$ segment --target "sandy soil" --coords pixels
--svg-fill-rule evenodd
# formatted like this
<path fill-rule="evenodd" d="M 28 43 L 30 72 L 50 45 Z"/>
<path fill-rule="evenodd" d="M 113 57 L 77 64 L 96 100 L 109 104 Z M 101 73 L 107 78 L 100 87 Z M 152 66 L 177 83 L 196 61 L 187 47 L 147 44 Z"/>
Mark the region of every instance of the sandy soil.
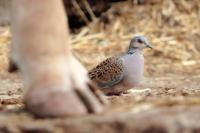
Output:
<path fill-rule="evenodd" d="M 72 41 L 74 53 L 87 68 L 90 68 L 109 56 L 121 53 L 127 48 L 128 42 L 135 34 L 142 34 L 147 35 L 154 47 L 154 51 L 145 50 L 145 57 L 146 61 L 145 70 L 145 79 L 142 85 L 131 90 L 126 94 L 119 96 L 113 96 L 105 97 L 111 102 L 104 114 L 82 116 L 80 117 L 59 118 L 55 119 L 51 118 L 46 119 L 36 118 L 24 110 L 22 102 L 23 86 L 18 74 L 7 74 L 8 55 L 8 45 L 10 42 L 10 36 L 9 27 L 1 27 L 0 30 L 0 119 L 0 132 L 11 133 L 18 133 L 22 132 L 31 133 L 39 132 L 46 133 L 60 132 L 85 133 L 114 133 L 119 132 L 130 133 L 134 132 L 145 133 L 179 133 L 183 132 L 200 133 L 200 127 L 200 60 L 199 34 L 200 28 L 199 13 L 200 5 L 198 0 L 188 1 L 175 1 L 169 0 L 154 4 L 131 7 L 125 3 L 121 3 L 111 8 L 105 15 L 111 20 L 108 24 L 104 24 L 101 19 L 83 28 L 75 34 L 72 34 Z"/>
<path fill-rule="evenodd" d="M 104 114 L 83 116 L 79 117 L 72 117 L 57 119 L 44 119 L 36 118 L 23 109 L 22 98 L 22 83 L 17 75 L 5 74 L 1 74 L 1 88 L 0 94 L 1 98 L 0 129 L 1 132 L 47 132 L 62 132 L 66 131 L 71 132 L 88 132 L 86 133 L 95 132 L 134 132 L 159 132 L 159 133 L 184 131 L 195 132 L 195 133 L 200 131 L 200 117 L 199 113 L 200 109 L 200 90 L 199 86 L 200 80 L 200 75 L 194 75 L 190 76 L 186 75 L 181 75 L 169 74 L 164 77 L 155 76 L 153 77 L 146 77 L 144 84 L 141 86 L 131 90 L 127 94 L 123 94 L 120 96 L 111 96 L 105 97 L 111 102 Z"/>

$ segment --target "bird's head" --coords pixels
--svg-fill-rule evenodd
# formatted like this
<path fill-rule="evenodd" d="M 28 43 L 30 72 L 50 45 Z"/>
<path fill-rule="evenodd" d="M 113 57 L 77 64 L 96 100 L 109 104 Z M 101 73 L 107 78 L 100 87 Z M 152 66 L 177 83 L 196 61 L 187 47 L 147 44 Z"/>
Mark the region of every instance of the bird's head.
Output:
<path fill-rule="evenodd" d="M 146 37 L 142 36 L 135 36 L 131 41 L 129 46 L 129 50 L 138 50 L 136 49 L 143 50 L 145 48 L 151 48 L 152 50 L 152 47 L 150 43 L 148 41 Z"/>

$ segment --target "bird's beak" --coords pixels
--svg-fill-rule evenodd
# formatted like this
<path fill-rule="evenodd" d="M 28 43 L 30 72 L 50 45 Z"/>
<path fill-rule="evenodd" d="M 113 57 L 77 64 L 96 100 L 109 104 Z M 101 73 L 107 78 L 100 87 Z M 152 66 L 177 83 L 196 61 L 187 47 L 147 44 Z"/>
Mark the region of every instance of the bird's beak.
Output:
<path fill-rule="evenodd" d="M 149 48 L 153 49 L 152 45 L 148 43 L 147 45 L 146 43 L 146 47 Z"/>

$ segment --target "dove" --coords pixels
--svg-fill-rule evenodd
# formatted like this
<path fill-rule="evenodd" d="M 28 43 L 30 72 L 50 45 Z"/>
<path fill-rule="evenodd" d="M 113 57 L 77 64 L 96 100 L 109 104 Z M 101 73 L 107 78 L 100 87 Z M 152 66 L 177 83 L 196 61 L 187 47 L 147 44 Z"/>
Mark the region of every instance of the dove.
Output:
<path fill-rule="evenodd" d="M 88 75 L 91 80 L 99 86 L 106 95 L 119 95 L 124 92 L 140 84 L 143 79 L 144 67 L 144 61 L 143 50 L 146 48 L 152 48 L 151 44 L 148 41 L 146 37 L 142 36 L 135 36 L 130 42 L 128 49 L 126 53 L 108 58 L 107 59 L 103 61 L 95 67 L 88 71 Z"/>

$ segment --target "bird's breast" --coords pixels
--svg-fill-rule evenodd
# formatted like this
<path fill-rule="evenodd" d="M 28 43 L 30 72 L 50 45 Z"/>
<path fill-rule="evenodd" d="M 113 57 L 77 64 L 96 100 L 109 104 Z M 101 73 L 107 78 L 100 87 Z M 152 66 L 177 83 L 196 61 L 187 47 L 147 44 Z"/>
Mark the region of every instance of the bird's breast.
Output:
<path fill-rule="evenodd" d="M 135 53 L 132 55 L 127 55 L 123 57 L 124 73 L 125 78 L 125 82 L 131 86 L 133 86 L 133 87 L 137 85 L 141 82 L 143 78 L 144 68 L 144 58 L 143 54 L 139 53 Z"/>

